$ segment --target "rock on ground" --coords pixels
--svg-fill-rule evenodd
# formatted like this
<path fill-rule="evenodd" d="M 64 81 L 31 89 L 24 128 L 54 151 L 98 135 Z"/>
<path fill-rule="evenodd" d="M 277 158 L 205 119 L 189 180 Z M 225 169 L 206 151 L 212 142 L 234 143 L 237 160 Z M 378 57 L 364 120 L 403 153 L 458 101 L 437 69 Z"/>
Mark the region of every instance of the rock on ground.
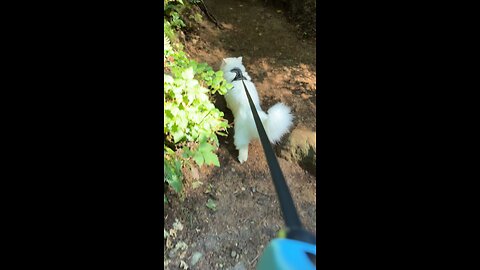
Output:
<path fill-rule="evenodd" d="M 316 132 L 311 131 L 303 129 L 294 129 L 291 133 L 288 139 L 286 144 L 281 148 L 279 155 L 289 161 L 295 162 L 314 175 L 316 175 Z"/>
<path fill-rule="evenodd" d="M 244 262 L 242 261 L 238 262 L 234 267 L 233 270 L 247 270 L 247 269 Z"/>

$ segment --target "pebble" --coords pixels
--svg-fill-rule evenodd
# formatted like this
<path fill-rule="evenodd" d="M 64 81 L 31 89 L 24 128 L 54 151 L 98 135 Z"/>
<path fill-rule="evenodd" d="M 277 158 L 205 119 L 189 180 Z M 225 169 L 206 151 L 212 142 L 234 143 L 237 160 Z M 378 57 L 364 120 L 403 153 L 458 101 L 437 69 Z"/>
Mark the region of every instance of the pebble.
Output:
<path fill-rule="evenodd" d="M 200 260 L 203 255 L 202 253 L 198 252 L 194 252 L 192 256 L 190 264 L 192 265 L 190 266 L 193 266 Z"/>
<path fill-rule="evenodd" d="M 235 258 L 237 254 L 236 251 L 232 250 L 231 255 L 232 258 Z"/>
<path fill-rule="evenodd" d="M 233 270 L 247 270 L 247 269 L 244 262 L 242 261 L 238 262 L 234 267 Z"/>

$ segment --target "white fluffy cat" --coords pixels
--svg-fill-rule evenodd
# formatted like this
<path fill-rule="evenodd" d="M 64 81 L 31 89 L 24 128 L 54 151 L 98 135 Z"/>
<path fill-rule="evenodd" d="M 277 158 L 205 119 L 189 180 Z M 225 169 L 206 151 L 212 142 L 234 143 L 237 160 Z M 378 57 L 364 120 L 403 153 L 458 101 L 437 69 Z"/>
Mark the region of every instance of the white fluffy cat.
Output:
<path fill-rule="evenodd" d="M 279 141 L 283 135 L 287 134 L 292 124 L 293 117 L 290 112 L 290 108 L 282 103 L 278 103 L 273 106 L 265 113 L 261 108 L 257 91 L 242 63 L 242 57 L 236 58 L 227 58 L 223 59 L 220 69 L 223 71 L 225 80 L 233 85 L 233 88 L 229 90 L 225 96 L 227 106 L 232 112 L 234 116 L 234 143 L 239 153 L 238 159 L 241 164 L 248 159 L 248 146 L 251 140 L 260 138 L 256 127 L 248 100 L 242 82 L 239 70 L 243 76 L 245 84 L 254 103 L 269 139 L 271 143 L 275 143 Z"/>

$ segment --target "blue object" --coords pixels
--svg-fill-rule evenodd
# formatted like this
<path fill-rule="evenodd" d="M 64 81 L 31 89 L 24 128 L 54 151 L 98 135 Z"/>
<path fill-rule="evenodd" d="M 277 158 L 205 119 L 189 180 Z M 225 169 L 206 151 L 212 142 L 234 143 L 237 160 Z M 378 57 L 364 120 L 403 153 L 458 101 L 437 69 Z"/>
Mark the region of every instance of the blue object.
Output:
<path fill-rule="evenodd" d="M 264 251 L 262 256 L 259 261 L 256 268 L 258 270 L 311 270 L 316 269 L 316 245 L 286 238 L 276 238 L 270 242 Z"/>

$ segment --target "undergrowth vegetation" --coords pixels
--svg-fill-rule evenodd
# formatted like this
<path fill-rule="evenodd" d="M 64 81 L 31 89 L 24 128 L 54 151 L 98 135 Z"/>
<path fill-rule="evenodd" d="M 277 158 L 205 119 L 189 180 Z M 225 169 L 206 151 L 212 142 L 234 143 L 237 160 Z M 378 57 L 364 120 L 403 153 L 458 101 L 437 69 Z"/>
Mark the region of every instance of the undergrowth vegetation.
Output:
<path fill-rule="evenodd" d="M 212 101 L 212 95 L 216 93 L 224 95 L 231 86 L 224 79 L 221 71 L 216 72 L 205 63 L 198 63 L 190 58 L 184 51 L 178 33 L 184 28 L 201 20 L 201 15 L 194 8 L 194 4 L 198 1 L 164 0 L 164 182 L 167 188 L 172 188 L 177 194 L 182 194 L 182 182 L 184 178 L 181 169 L 196 166 L 212 165 L 221 166 L 215 152 L 218 148 L 219 144 L 217 135 L 227 136 L 228 121 L 223 118 L 223 113 L 215 107 Z M 164 203 L 169 201 L 164 193 Z"/>

